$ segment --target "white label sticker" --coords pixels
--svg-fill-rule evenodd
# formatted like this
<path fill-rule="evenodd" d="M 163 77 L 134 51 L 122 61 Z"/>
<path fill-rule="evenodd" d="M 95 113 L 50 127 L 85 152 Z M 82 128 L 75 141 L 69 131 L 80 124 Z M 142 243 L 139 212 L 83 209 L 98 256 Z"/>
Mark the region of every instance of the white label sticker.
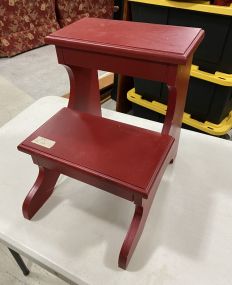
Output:
<path fill-rule="evenodd" d="M 38 145 L 42 146 L 46 148 L 50 148 L 54 146 L 56 142 L 46 138 L 38 136 L 38 137 L 33 140 L 32 143 L 34 143 Z"/>

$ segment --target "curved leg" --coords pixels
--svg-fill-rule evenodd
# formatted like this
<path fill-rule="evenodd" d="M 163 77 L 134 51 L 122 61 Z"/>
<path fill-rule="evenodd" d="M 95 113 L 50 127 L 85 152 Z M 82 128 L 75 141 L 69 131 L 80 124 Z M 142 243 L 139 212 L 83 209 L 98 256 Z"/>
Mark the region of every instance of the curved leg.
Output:
<path fill-rule="evenodd" d="M 136 205 L 135 210 L 135 212 L 130 226 L 127 234 L 123 243 L 119 256 L 118 264 L 122 269 L 126 269 L 127 266 L 130 260 L 132 255 L 141 235 L 148 215 L 150 207 L 149 203 L 142 206 L 140 206 Z"/>
<path fill-rule="evenodd" d="M 148 194 L 148 198 L 146 200 L 140 196 L 134 196 L 135 210 L 133 218 L 126 236 L 119 254 L 118 266 L 122 268 L 122 269 L 126 269 L 129 262 L 141 235 L 145 225 L 150 209 L 156 193 L 164 172 L 168 164 L 175 158 L 176 152 L 174 147 L 174 150 L 171 150 L 166 158 L 163 163 L 157 174 L 154 182 L 152 188 Z"/>
<path fill-rule="evenodd" d="M 177 90 L 175 86 L 172 86 L 167 84 L 168 92 L 168 99 L 167 110 L 166 114 L 165 119 L 162 130 L 162 134 L 167 134 L 172 135 L 175 139 L 175 133 L 173 135 L 173 131 L 175 132 L 176 130 L 176 126 L 173 126 L 173 121 L 176 107 L 177 95 Z"/>
<path fill-rule="evenodd" d="M 24 217 L 27 219 L 31 219 L 34 215 L 42 206 L 45 203 L 52 193 L 55 185 L 60 174 L 60 173 L 53 170 L 50 170 L 43 167 L 39 166 L 39 173 L 37 178 L 33 186 L 28 194 L 25 199 L 22 208 Z"/>
<path fill-rule="evenodd" d="M 73 66 L 65 66 L 69 76 L 70 82 L 70 94 L 68 106 L 71 109 L 89 113 L 99 116 L 101 116 L 100 93 L 99 89 L 98 74 L 97 70 L 88 68 Z"/>

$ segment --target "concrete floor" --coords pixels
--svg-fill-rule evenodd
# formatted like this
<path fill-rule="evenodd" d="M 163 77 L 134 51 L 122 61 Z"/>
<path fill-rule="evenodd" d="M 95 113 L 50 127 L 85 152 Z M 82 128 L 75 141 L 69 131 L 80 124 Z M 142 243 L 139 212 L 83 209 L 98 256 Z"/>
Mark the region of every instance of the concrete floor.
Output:
<path fill-rule="evenodd" d="M 36 100 L 45 96 L 62 96 L 69 92 L 69 80 L 67 72 L 64 66 L 60 64 L 58 64 L 56 54 L 55 47 L 51 45 L 48 45 L 23 53 L 11 58 L 0 58 L 0 76 L 12 83 L 15 87 L 27 94 L 35 100 Z M 104 71 L 99 71 L 99 75 L 103 75 Z M 0 98 L 3 94 L 3 90 L 0 90 Z"/>
<path fill-rule="evenodd" d="M 30 271 L 30 273 L 28 276 L 24 276 L 20 269 L 11 255 L 9 251 L 5 245 L 0 244 L 0 284 L 3 285 L 67 285 L 67 283 L 34 263 L 27 259 L 23 257 L 26 264 Z"/>

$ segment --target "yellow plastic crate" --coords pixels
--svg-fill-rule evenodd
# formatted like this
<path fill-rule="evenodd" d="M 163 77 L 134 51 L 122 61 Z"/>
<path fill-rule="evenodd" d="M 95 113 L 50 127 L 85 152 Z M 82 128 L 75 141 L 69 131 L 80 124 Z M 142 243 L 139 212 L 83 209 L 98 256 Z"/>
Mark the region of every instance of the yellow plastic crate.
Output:
<path fill-rule="evenodd" d="M 182 122 L 185 124 L 197 129 L 203 132 L 210 134 L 210 135 L 219 136 L 227 134 L 231 129 L 232 127 L 232 110 L 227 117 L 219 124 L 214 124 L 210 122 L 206 121 L 205 122 L 201 122 L 191 118 L 191 115 L 187 113 L 184 113 Z M 154 101 L 151 102 L 143 99 L 140 95 L 135 93 L 135 89 L 134 88 L 129 91 L 128 90 L 127 96 L 128 100 L 143 107 L 144 107 L 159 113 L 166 116 L 167 106 L 161 103 Z"/>
<path fill-rule="evenodd" d="M 129 2 L 135 2 L 160 6 L 189 10 L 202 12 L 216 14 L 231 16 L 232 16 L 232 4 L 229 6 L 227 6 L 211 5 L 209 1 L 205 1 L 201 2 L 197 1 L 193 1 L 183 2 L 179 1 L 161 0 L 129 0 Z"/>
<path fill-rule="evenodd" d="M 219 85 L 228 87 L 232 87 L 232 74 L 228 74 L 220 72 L 215 72 L 214 74 L 206 72 L 199 70 L 199 66 L 193 65 L 191 67 L 191 76 L 199 79 L 214 83 Z"/>
<path fill-rule="evenodd" d="M 200 27 L 204 29 L 206 33 L 205 37 L 203 41 L 196 51 L 193 60 L 193 64 L 199 65 L 201 69 L 210 72 L 220 71 L 228 74 L 232 74 L 232 58 L 231 54 L 232 38 L 232 4 L 228 6 L 211 5 L 209 1 L 191 1 L 151 0 L 128 0 L 129 8 L 131 15 L 131 20 L 134 21 L 161 24 L 183 26 Z"/>

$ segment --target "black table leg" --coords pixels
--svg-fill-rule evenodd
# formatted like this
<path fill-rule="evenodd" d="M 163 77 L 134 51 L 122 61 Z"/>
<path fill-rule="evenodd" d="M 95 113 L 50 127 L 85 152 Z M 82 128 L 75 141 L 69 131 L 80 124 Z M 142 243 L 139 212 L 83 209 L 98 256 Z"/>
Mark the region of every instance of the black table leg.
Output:
<path fill-rule="evenodd" d="M 8 248 L 10 252 L 14 258 L 20 268 L 25 276 L 27 276 L 30 272 L 26 265 L 25 264 L 23 260 L 19 254 L 13 250 L 9 248 Z"/>

